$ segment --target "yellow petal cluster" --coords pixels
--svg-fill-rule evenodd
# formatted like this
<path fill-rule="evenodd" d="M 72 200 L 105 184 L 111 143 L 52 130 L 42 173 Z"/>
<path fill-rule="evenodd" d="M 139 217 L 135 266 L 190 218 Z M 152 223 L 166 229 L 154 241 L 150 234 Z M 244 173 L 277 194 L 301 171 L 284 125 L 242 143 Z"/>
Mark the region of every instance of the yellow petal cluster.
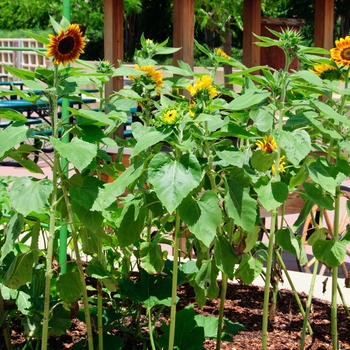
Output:
<path fill-rule="evenodd" d="M 268 153 L 272 153 L 277 147 L 277 145 L 275 140 L 271 135 L 267 135 L 265 136 L 264 136 L 263 140 L 258 140 L 256 143 L 257 146 L 262 150 Z"/>
<path fill-rule="evenodd" d="M 207 75 L 203 75 L 203 76 L 197 79 L 195 86 L 191 85 L 187 86 L 186 88 L 190 93 L 191 97 L 194 97 L 196 94 L 202 90 L 206 90 L 209 94 L 210 99 L 211 99 L 215 98 L 218 94 L 218 93 L 216 89 L 212 84 L 213 81 L 211 76 Z"/>
<path fill-rule="evenodd" d="M 221 48 L 216 48 L 215 50 L 216 54 L 217 54 L 222 57 L 228 59 L 230 59 L 230 55 L 229 57 Z"/>

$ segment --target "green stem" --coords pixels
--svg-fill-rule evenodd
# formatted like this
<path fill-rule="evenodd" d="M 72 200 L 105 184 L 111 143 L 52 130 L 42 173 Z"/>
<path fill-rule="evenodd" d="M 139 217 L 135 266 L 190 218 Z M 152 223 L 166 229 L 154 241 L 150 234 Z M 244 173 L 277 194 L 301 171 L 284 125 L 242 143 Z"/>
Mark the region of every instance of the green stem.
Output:
<path fill-rule="evenodd" d="M 300 346 L 300 350 L 304 350 L 305 344 L 306 329 L 308 324 L 308 318 L 311 306 L 314 289 L 316 277 L 318 269 L 318 262 L 317 258 L 314 265 L 314 269 L 311 281 L 308 297 L 305 311 L 305 315 L 303 315 L 304 318 L 302 332 Z"/>
<path fill-rule="evenodd" d="M 178 211 L 176 211 L 175 223 L 174 242 L 173 270 L 172 283 L 172 299 L 171 303 L 170 324 L 168 350 L 172 350 L 174 348 L 175 332 L 176 316 L 177 294 L 178 272 L 179 245 L 180 235 L 180 216 Z"/>
<path fill-rule="evenodd" d="M 103 313 L 102 292 L 102 280 L 98 278 L 99 289 L 98 287 L 97 302 L 97 309 L 98 315 L 97 313 L 98 323 L 98 348 L 99 350 L 103 350 L 103 317 L 102 311 Z M 102 265 L 102 241 L 101 237 L 98 237 L 98 260 Z"/>
<path fill-rule="evenodd" d="M 226 274 L 222 272 L 222 281 L 220 299 L 219 317 L 218 320 L 217 339 L 216 350 L 220 350 L 221 346 L 222 329 L 224 313 L 224 308 L 226 297 L 227 289 L 228 279 Z"/>
<path fill-rule="evenodd" d="M 300 299 L 293 282 L 292 278 L 291 278 L 289 273 L 283 260 L 281 255 L 277 250 L 277 254 L 276 255 L 280 265 L 282 268 L 286 276 L 292 290 L 295 298 L 297 302 L 299 309 L 303 317 L 305 317 L 305 312 Z M 307 326 L 309 330 L 310 335 L 314 334 L 313 333 L 311 326 L 309 323 L 310 322 L 307 322 Z"/>
<path fill-rule="evenodd" d="M 0 329 L 2 329 L 3 335 L 5 342 L 6 350 L 11 350 L 12 348 L 11 343 L 11 339 L 9 329 L 6 318 L 5 317 L 2 324 L 0 324 Z M 0 315 L 3 316 L 5 312 L 4 307 L 4 300 L 1 293 L 1 289 L 0 291 Z"/>
<path fill-rule="evenodd" d="M 93 342 L 92 329 L 90 315 L 88 298 L 86 284 L 84 276 L 83 264 L 80 256 L 80 252 L 78 244 L 78 240 L 76 231 L 74 223 L 74 219 L 72 209 L 67 190 L 64 185 L 62 187 L 63 193 L 67 209 L 67 214 L 71 230 L 72 242 L 73 242 L 74 250 L 76 257 L 80 280 L 82 287 L 82 293 L 83 297 L 84 309 L 85 321 L 87 330 L 88 350 L 94 350 Z"/>
<path fill-rule="evenodd" d="M 217 337 L 217 341 L 216 350 L 220 350 L 221 346 L 221 342 L 223 325 L 224 312 L 224 308 L 226 297 L 227 290 L 228 278 L 226 274 L 222 272 L 222 282 L 220 300 L 219 317 L 218 322 Z M 234 224 L 233 219 L 229 219 L 228 224 L 228 229 L 227 227 L 229 238 L 228 236 L 230 244 L 232 244 L 232 238 L 233 226 Z"/>
<path fill-rule="evenodd" d="M 59 176 L 58 175 L 60 159 L 60 154 L 54 149 L 54 157 L 52 171 L 52 179 L 53 187 L 51 197 L 49 232 L 46 262 L 45 281 L 44 304 L 44 309 L 42 331 L 42 339 L 41 350 L 47 350 L 47 346 L 49 334 L 50 306 L 50 293 L 52 274 L 53 248 L 55 235 L 57 214 L 56 211 L 57 202 L 58 180 Z M 52 127 L 53 137 L 57 137 L 58 133 L 58 129 L 57 127 L 58 121 L 57 98 L 58 70 L 58 66 L 54 64 L 54 77 L 56 96 L 50 96 L 50 115 Z"/>
<path fill-rule="evenodd" d="M 275 229 L 277 218 L 277 214 L 278 216 L 277 210 L 274 210 L 272 214 L 271 221 L 271 225 L 269 241 L 268 248 L 268 255 L 266 267 L 266 276 L 264 292 L 263 314 L 262 333 L 262 344 L 263 350 L 267 350 L 268 321 L 269 311 L 269 306 L 270 286 L 271 278 L 272 260 L 274 245 Z"/>
<path fill-rule="evenodd" d="M 338 343 L 337 320 L 337 298 L 338 276 L 338 266 L 332 268 L 332 286 L 331 309 L 331 324 L 332 342 L 332 346 L 334 350 L 338 350 Z M 333 239 L 336 243 L 338 241 L 339 227 L 340 200 L 340 186 L 337 186 L 336 193 L 335 203 L 334 218 L 333 229 L 334 227 L 333 235 L 334 235 Z"/>
<path fill-rule="evenodd" d="M 337 289 L 339 294 L 342 301 L 343 306 L 347 316 L 350 316 L 350 314 L 349 310 L 347 306 L 346 299 L 345 301 L 344 295 L 338 283 L 337 285 Z"/>
<path fill-rule="evenodd" d="M 148 319 L 149 331 L 150 339 L 152 350 L 156 350 L 156 349 L 153 336 L 153 330 L 152 319 L 151 308 L 147 308 Z"/>

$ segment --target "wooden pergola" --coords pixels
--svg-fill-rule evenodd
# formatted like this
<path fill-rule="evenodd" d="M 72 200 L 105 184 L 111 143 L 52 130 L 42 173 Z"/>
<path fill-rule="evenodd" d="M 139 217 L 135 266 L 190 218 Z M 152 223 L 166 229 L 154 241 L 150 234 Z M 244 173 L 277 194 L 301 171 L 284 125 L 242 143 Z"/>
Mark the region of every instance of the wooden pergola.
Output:
<path fill-rule="evenodd" d="M 195 0 L 174 0 L 174 16 L 173 43 L 175 47 L 181 47 L 182 49 L 174 54 L 174 62 L 181 60 L 187 63 L 193 67 L 194 41 L 194 4 Z M 124 46 L 123 31 L 124 13 L 123 0 L 104 0 L 104 12 L 105 16 L 104 33 L 104 39 L 105 58 L 118 67 L 118 60 L 123 60 L 124 56 Z M 260 35 L 261 31 L 261 0 L 244 0 L 244 7 L 243 20 L 244 24 L 243 43 L 243 63 L 248 67 L 256 66 L 260 64 L 260 48 L 253 43 L 257 40 L 252 33 Z M 334 0 L 315 0 L 315 23 L 314 40 L 315 46 L 329 49 L 334 46 L 333 38 L 334 24 Z M 123 87 L 123 79 L 119 78 L 115 78 L 107 87 L 106 93 L 109 94 L 113 91 L 117 91 Z"/>

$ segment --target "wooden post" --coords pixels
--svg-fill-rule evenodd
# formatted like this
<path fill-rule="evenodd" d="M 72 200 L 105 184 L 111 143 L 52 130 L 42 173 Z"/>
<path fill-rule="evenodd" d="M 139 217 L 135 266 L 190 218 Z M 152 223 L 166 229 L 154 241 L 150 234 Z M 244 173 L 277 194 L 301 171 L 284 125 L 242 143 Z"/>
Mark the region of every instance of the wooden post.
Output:
<path fill-rule="evenodd" d="M 117 68 L 118 66 L 118 60 L 124 61 L 124 33 L 123 29 L 124 17 L 124 12 L 123 0 L 104 0 L 104 47 L 105 59 L 107 60 Z M 116 77 L 106 84 L 105 92 L 105 96 L 110 96 L 113 91 L 118 91 L 123 88 L 124 84 L 123 77 Z M 124 137 L 123 133 L 124 127 L 120 126 L 116 133 L 120 138 Z"/>
<path fill-rule="evenodd" d="M 328 50 L 335 47 L 334 38 L 334 13 L 335 9 L 334 0 L 315 0 L 315 7 L 314 44 L 315 47 L 321 47 Z"/>
<path fill-rule="evenodd" d="M 260 65 L 260 48 L 253 43 L 259 40 L 254 37 L 253 33 L 259 35 L 261 31 L 261 0 L 244 0 L 243 21 L 244 26 L 243 35 L 243 64 L 248 67 L 251 67 Z"/>
<path fill-rule="evenodd" d="M 173 38 L 173 47 L 182 47 L 178 52 L 174 53 L 173 57 L 174 65 L 177 65 L 177 61 L 181 60 L 189 64 L 193 69 L 194 59 L 194 0 L 174 0 L 174 15 Z"/>

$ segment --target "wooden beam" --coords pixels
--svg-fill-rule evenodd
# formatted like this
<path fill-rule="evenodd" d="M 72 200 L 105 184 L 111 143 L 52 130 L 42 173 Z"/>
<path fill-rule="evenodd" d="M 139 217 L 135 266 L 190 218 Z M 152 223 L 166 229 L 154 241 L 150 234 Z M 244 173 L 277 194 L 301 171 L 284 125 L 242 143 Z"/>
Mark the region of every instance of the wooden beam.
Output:
<path fill-rule="evenodd" d="M 104 0 L 104 50 L 105 56 L 104 58 L 114 65 L 114 67 L 118 68 L 118 60 L 124 61 L 124 32 L 123 28 L 124 18 L 124 12 L 123 0 Z M 123 81 L 123 77 L 117 77 L 107 84 L 106 89 L 106 96 L 109 96 L 113 91 L 117 91 L 123 88 L 124 83 Z"/>
<path fill-rule="evenodd" d="M 189 64 L 193 69 L 194 61 L 194 0 L 174 0 L 174 15 L 173 38 L 173 47 L 181 47 L 181 49 L 173 55 L 174 65 L 177 65 L 177 61 L 181 60 Z"/>
<path fill-rule="evenodd" d="M 259 35 L 260 35 L 261 31 L 261 0 L 244 0 L 243 21 L 244 28 L 243 33 L 243 64 L 248 67 L 251 67 L 260 65 L 260 48 L 253 43 L 259 40 L 254 37 L 253 33 Z"/>
<path fill-rule="evenodd" d="M 118 66 L 118 60 L 124 61 L 124 30 L 123 26 L 124 20 L 124 7 L 123 0 L 104 0 L 104 59 L 107 60 L 117 68 Z M 115 77 L 105 85 L 105 96 L 106 98 L 111 95 L 114 91 L 118 91 L 124 87 L 124 81 L 123 77 Z M 116 135 L 121 138 L 124 138 L 124 126 L 121 125 L 112 137 Z"/>
<path fill-rule="evenodd" d="M 334 39 L 334 15 L 335 7 L 334 0 L 315 0 L 315 9 L 314 42 L 314 46 L 324 48 L 328 50 L 335 46 Z"/>

